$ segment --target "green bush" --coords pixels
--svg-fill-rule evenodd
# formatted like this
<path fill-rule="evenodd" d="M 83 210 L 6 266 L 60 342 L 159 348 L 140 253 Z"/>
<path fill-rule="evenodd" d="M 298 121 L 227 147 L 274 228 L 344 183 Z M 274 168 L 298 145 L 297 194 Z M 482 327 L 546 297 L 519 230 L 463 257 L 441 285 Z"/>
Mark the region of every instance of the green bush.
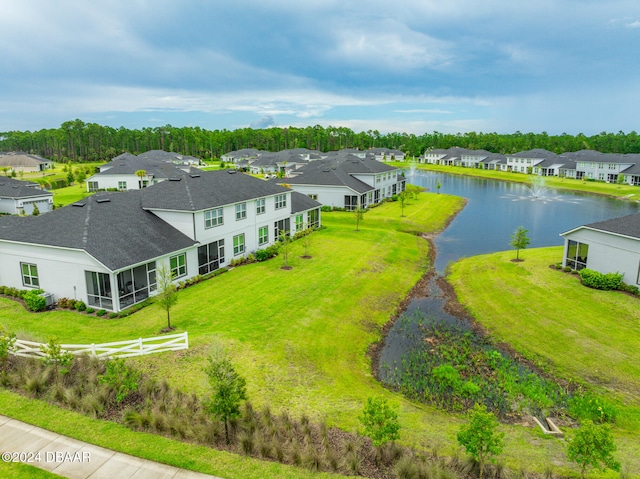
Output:
<path fill-rule="evenodd" d="M 623 282 L 622 282 L 620 287 L 619 289 L 628 293 L 635 295 L 640 295 L 640 288 L 634 285 L 629 285 Z"/>
<path fill-rule="evenodd" d="M 93 314 L 95 311 L 95 309 L 90 307 L 91 308 L 87 308 L 85 312 L 88 314 Z"/>
<path fill-rule="evenodd" d="M 104 316 L 107 312 L 106 310 L 102 309 L 97 311 L 96 315 L 102 317 L 100 316 Z"/>
<path fill-rule="evenodd" d="M 65 297 L 63 297 L 58 299 L 57 304 L 59 308 L 68 308 L 69 306 L 69 299 Z"/>
<path fill-rule="evenodd" d="M 583 284 L 588 287 L 601 290 L 616 290 L 621 288 L 623 275 L 618 273 L 610 273 L 604 274 L 597 271 L 585 268 L 579 272 Z"/>
<path fill-rule="evenodd" d="M 67 303 L 67 307 L 70 309 L 75 309 L 76 303 L 77 301 L 74 299 L 68 299 Z"/>
<path fill-rule="evenodd" d="M 588 393 L 574 395 L 568 402 L 568 413 L 579 420 L 590 420 L 597 423 L 614 423 L 618 412 L 616 407 L 608 401 L 602 398 L 594 396 Z"/>
<path fill-rule="evenodd" d="M 118 313 L 112 312 L 110 313 L 109 314 L 109 319 L 114 319 L 118 317 Z"/>
<path fill-rule="evenodd" d="M 82 301 L 76 301 L 75 305 L 75 309 L 80 312 L 85 311 L 87 308 L 86 304 Z"/>
<path fill-rule="evenodd" d="M 321 211 L 324 212 L 328 212 L 332 211 L 332 210 L 331 206 L 325 205 L 324 204 L 321 208 Z"/>
<path fill-rule="evenodd" d="M 39 295 L 45 291 L 39 289 L 35 290 L 31 290 L 22 295 L 28 310 L 38 312 L 44 310 L 46 307 L 46 299 Z"/>

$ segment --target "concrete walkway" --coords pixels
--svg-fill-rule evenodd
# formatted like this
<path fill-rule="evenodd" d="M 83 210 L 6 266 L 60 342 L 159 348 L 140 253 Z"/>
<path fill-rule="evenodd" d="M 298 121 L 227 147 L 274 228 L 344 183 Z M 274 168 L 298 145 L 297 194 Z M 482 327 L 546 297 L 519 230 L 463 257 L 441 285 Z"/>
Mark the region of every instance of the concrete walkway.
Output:
<path fill-rule="evenodd" d="M 208 479 L 215 477 L 139 458 L 86 443 L 31 425 L 0 415 L 0 450 L 4 463 L 14 459 L 70 479 Z"/>

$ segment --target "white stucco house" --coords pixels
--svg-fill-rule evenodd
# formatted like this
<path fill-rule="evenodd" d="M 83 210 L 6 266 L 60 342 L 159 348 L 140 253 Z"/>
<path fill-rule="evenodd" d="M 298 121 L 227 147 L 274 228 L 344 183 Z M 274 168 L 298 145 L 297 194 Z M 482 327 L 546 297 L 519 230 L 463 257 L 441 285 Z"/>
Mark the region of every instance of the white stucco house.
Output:
<path fill-rule="evenodd" d="M 398 169 L 375 159 L 372 155 L 363 157 L 352 155 L 329 157 L 327 159 L 313 161 L 295 171 L 295 176 L 282 180 L 294 190 L 318 201 L 323 205 L 354 210 L 358 207 L 365 208 L 401 192 L 405 189 L 406 180 Z"/>
<path fill-rule="evenodd" d="M 563 266 L 567 266 L 577 270 L 588 268 L 604 273 L 622 273 L 624 282 L 631 285 L 640 285 L 640 214 L 634 214 L 623 217 L 603 221 L 577 227 L 561 234 L 564 240 Z"/>
<path fill-rule="evenodd" d="M 36 206 L 40 213 L 46 213 L 53 210 L 53 196 L 51 192 L 43 191 L 37 183 L 22 181 L 6 177 L 0 177 L 0 213 L 16 215 L 32 215 Z"/>
<path fill-rule="evenodd" d="M 173 177 L 179 177 L 198 172 L 192 166 L 197 159 L 190 160 L 194 157 L 185 157 L 169 152 L 161 152 L 156 149 L 137 156 L 127 153 L 117 156 L 109 162 L 99 167 L 99 172 L 86 179 L 87 191 L 92 192 L 103 190 L 126 190 L 141 189 L 153 184 L 161 182 Z M 144 171 L 143 177 L 136 175 L 139 171 Z"/>
<path fill-rule="evenodd" d="M 170 268 L 176 281 L 210 273 L 238 258 L 275 243 L 284 230 L 292 233 L 310 226 L 320 226 L 320 203 L 280 186 L 232 170 L 202 172 L 169 179 L 144 189 L 119 192 L 101 192 L 45 215 L 34 217 L 0 217 L 0 284 L 20 288 L 40 288 L 57 298 L 66 297 L 81 300 L 93 308 L 120 311 L 155 294 L 157 268 L 162 264 Z"/>

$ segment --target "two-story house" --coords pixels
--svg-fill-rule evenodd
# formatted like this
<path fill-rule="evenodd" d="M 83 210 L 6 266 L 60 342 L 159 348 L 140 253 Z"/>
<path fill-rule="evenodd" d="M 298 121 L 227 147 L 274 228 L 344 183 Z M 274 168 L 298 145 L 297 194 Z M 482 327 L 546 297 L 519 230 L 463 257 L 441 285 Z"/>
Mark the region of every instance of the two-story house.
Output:
<path fill-rule="evenodd" d="M 66 297 L 82 300 L 91 307 L 117 312 L 156 293 L 157 268 L 162 264 L 171 270 L 175 281 L 181 281 L 200 274 L 207 274 L 229 263 L 232 258 L 238 258 L 275 243 L 283 233 L 320 225 L 320 204 L 289 189 L 230 170 L 204 172 L 173 178 L 141 190 L 99 193 L 43 216 L 31 217 L 0 217 L 0 284 L 20 288 L 40 288 L 57 298 Z"/>

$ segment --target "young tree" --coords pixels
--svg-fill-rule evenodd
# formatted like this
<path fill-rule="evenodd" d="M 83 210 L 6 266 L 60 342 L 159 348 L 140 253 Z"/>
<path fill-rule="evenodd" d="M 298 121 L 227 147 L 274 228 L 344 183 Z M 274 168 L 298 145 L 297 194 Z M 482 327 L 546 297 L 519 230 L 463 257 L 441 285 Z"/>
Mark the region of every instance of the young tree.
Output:
<path fill-rule="evenodd" d="M 621 465 L 613 457 L 616 447 L 610 432 L 610 426 L 605 424 L 596 425 L 591 421 L 586 421 L 578 430 L 569 443 L 567 449 L 567 458 L 571 461 L 578 463 L 581 468 L 581 477 L 584 479 L 586 470 L 590 466 L 595 468 L 619 470 Z"/>
<path fill-rule="evenodd" d="M 8 359 L 10 353 L 15 351 L 15 345 L 16 337 L 15 333 L 11 333 L 5 330 L 1 324 L 0 327 L 0 365 L 4 368 L 5 364 Z"/>
<path fill-rule="evenodd" d="M 315 228 L 312 226 L 305 230 L 304 235 L 301 239 L 301 242 L 304 249 L 304 254 L 303 258 L 312 258 L 309 254 L 309 248 L 310 248 L 313 241 L 312 233 L 314 232 Z"/>
<path fill-rule="evenodd" d="M 221 352 L 209 358 L 208 363 L 204 370 L 207 375 L 212 390 L 210 399 L 206 403 L 207 409 L 216 417 L 224 421 L 226 442 L 229 444 L 229 436 L 228 421 L 232 418 L 238 417 L 240 413 L 240 405 L 241 401 L 246 400 L 246 380 L 236 372 L 233 365 L 226 355 Z"/>
<path fill-rule="evenodd" d="M 622 185 L 626 183 L 626 179 L 625 175 L 621 174 L 620 173 L 617 177 L 616 182 L 619 186 L 618 186 L 619 188 L 621 184 Z"/>
<path fill-rule="evenodd" d="M 499 424 L 496 418 L 491 412 L 487 412 L 486 406 L 476 404 L 472 412 L 469 424 L 463 425 L 457 435 L 458 443 L 463 446 L 468 454 L 479 463 L 480 471 L 480 479 L 482 479 L 486 460 L 491 456 L 501 454 L 504 447 L 504 433 L 499 433 L 497 430 Z"/>
<path fill-rule="evenodd" d="M 45 355 L 42 359 L 45 364 L 53 366 L 56 373 L 57 374 L 59 370 L 64 374 L 68 373 L 68 368 L 72 363 L 74 358 L 73 354 L 69 351 L 62 349 L 61 345 L 56 337 L 52 337 L 46 344 L 41 344 L 40 347 L 41 352 Z M 58 368 L 62 367 L 62 369 Z"/>
<path fill-rule="evenodd" d="M 156 297 L 156 301 L 159 306 L 167 312 L 167 329 L 172 330 L 170 319 L 170 310 L 176 303 L 178 299 L 177 288 L 173 281 L 173 274 L 170 268 L 165 264 L 163 264 L 157 268 L 156 275 L 158 294 Z"/>
<path fill-rule="evenodd" d="M 354 216 L 356 221 L 356 231 L 359 231 L 359 223 L 364 220 L 364 212 L 365 210 L 359 206 L 352 212 L 354 212 Z"/>
<path fill-rule="evenodd" d="M 528 230 L 523 228 L 525 227 L 519 226 L 513 234 L 512 233 L 510 244 L 512 247 L 516 249 L 516 260 L 519 260 L 519 253 L 520 249 L 524 249 L 530 244 L 530 240 L 528 236 L 527 237 Z"/>
<path fill-rule="evenodd" d="M 438 180 L 436 184 L 437 193 L 439 194 L 441 187 L 442 186 L 440 180 Z"/>
<path fill-rule="evenodd" d="M 33 217 L 34 216 L 38 216 L 40 213 L 39 209 L 37 205 L 38 204 L 34 204 L 32 212 Z"/>
<path fill-rule="evenodd" d="M 292 269 L 288 262 L 289 255 L 291 250 L 292 241 L 293 241 L 288 231 L 280 231 L 279 239 L 280 247 L 280 251 L 282 254 L 284 262 L 282 269 Z"/>
<path fill-rule="evenodd" d="M 398 200 L 400 204 L 401 208 L 401 217 L 404 217 L 404 208 L 408 199 L 409 199 L 409 194 L 406 189 L 398 195 Z"/>
<path fill-rule="evenodd" d="M 398 439 L 400 426 L 398 419 L 397 412 L 388 404 L 386 399 L 382 397 L 368 397 L 364 407 L 362 415 L 358 417 L 365 429 L 364 434 L 371 438 L 374 446 L 378 447 L 390 441 L 394 441 Z"/>

